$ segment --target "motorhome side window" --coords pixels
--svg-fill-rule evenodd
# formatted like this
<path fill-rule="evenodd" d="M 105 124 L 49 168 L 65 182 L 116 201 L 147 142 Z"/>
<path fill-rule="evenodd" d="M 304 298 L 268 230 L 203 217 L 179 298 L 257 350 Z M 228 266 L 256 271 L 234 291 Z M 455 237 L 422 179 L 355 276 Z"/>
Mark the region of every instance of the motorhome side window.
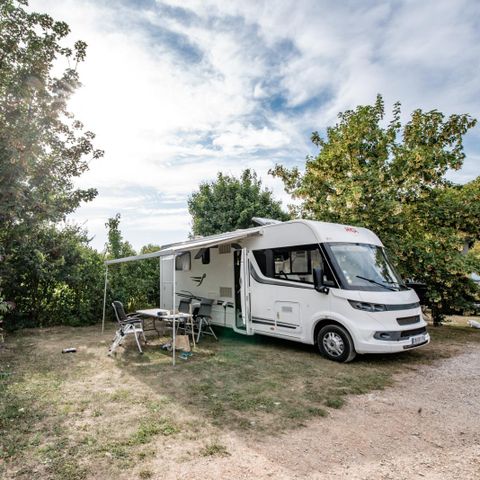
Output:
<path fill-rule="evenodd" d="M 178 271 L 189 271 L 191 268 L 191 259 L 190 252 L 186 252 L 182 254 L 181 254 L 176 257 L 175 264 L 175 270 Z"/>
<path fill-rule="evenodd" d="M 319 267 L 323 267 L 327 279 L 334 281 L 328 267 L 325 267 L 322 256 L 317 246 L 313 245 L 309 246 L 299 246 L 276 249 L 258 250 L 253 252 L 258 265 L 263 275 L 268 277 L 306 283 L 313 284 L 313 269 Z"/>
<path fill-rule="evenodd" d="M 210 248 L 207 248 L 203 250 L 202 255 L 202 264 L 210 264 Z"/>

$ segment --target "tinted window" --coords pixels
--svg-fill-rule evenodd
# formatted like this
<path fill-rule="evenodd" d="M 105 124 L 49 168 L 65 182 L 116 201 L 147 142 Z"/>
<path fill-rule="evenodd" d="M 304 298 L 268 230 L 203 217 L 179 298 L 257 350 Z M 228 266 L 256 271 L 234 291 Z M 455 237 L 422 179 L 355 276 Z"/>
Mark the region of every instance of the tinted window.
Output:
<path fill-rule="evenodd" d="M 202 255 L 202 264 L 209 264 L 210 262 L 210 250 L 211 249 L 207 248 L 203 250 Z"/>
<path fill-rule="evenodd" d="M 267 273 L 267 267 L 266 252 L 263 250 L 256 250 L 258 251 L 253 251 L 254 256 L 257 263 L 260 269 L 260 270 L 264 276 L 269 276 Z"/>
<path fill-rule="evenodd" d="M 298 282 L 313 284 L 313 268 L 322 267 L 325 273 L 325 278 L 326 282 L 330 281 L 332 286 L 336 284 L 327 264 L 323 261 L 323 257 L 317 245 L 307 245 L 284 248 L 253 251 L 254 256 L 263 275 L 268 277 Z"/>
<path fill-rule="evenodd" d="M 176 271 L 189 271 L 191 268 L 191 259 L 190 252 L 186 252 L 177 256 L 175 262 L 175 267 Z"/>

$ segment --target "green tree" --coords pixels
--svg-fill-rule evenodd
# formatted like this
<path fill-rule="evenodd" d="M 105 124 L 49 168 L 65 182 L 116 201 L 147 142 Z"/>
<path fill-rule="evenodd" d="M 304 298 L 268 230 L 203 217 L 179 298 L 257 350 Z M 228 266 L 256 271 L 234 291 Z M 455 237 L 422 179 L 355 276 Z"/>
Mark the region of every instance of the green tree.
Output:
<path fill-rule="evenodd" d="M 0 257 L 4 258 L 0 265 L 0 273 L 5 298 L 14 302 L 17 307 L 9 314 L 18 325 L 23 317 L 34 316 L 29 319 L 42 323 L 63 322 L 61 318 L 53 319 L 49 301 L 57 295 L 61 285 L 72 285 L 67 277 L 79 278 L 80 272 L 67 272 L 64 268 L 76 268 L 76 263 L 70 263 L 70 252 L 74 252 L 78 267 L 89 269 L 97 260 L 94 253 L 88 249 L 85 234 L 67 228 L 60 230 L 55 226 L 84 201 L 93 200 L 97 190 L 75 188 L 73 181 L 87 169 L 90 160 L 101 157 L 103 152 L 93 147 L 94 136 L 67 109 L 69 98 L 80 85 L 77 65 L 85 59 L 86 43 L 79 41 L 70 46 L 64 43 L 69 31 L 67 24 L 53 20 L 49 15 L 27 12 L 28 3 L 24 0 L 5 0 L 0 3 Z M 56 71 L 63 66 L 64 71 L 54 76 L 54 62 Z M 74 295 L 78 309 L 83 301 Z M 51 241 L 58 241 L 60 245 L 54 246 Z M 79 309 L 78 318 L 83 317 Z"/>
<path fill-rule="evenodd" d="M 80 202 L 92 200 L 96 194 L 95 189 L 75 189 L 72 180 L 87 170 L 89 159 L 100 157 L 103 152 L 92 147 L 93 133 L 84 130 L 83 126 L 67 109 L 68 100 L 80 84 L 76 65 L 85 59 L 86 47 L 85 42 L 77 41 L 72 48 L 61 44 L 69 32 L 69 26 L 63 22 L 56 22 L 49 15 L 27 12 L 22 6 L 27 6 L 27 1 L 4 0 L 0 6 L 0 222 L 4 233 L 9 234 L 20 227 L 31 228 L 45 221 L 57 222 L 77 208 Z M 58 78 L 52 74 L 54 61 L 61 66 L 63 60 L 68 66 Z"/>
<path fill-rule="evenodd" d="M 110 305 L 115 300 L 120 300 L 128 310 L 132 311 L 141 307 L 154 306 L 158 304 L 159 298 L 159 258 L 154 258 L 116 264 L 112 264 L 109 268 L 109 279 L 107 292 L 108 300 L 106 304 Z M 106 259 L 113 259 L 136 255 L 135 251 L 128 241 L 124 241 L 120 228 L 121 215 L 116 213 L 115 217 L 109 218 L 105 225 L 108 229 L 106 249 Z M 141 248 L 140 254 L 158 251 L 160 246 L 150 244 Z M 111 311 L 109 315 L 113 318 Z"/>
<path fill-rule="evenodd" d="M 106 250 L 107 259 L 115 259 L 135 255 L 135 251 L 129 242 L 123 240 L 122 234 L 120 230 L 120 224 L 121 216 L 118 212 L 115 217 L 109 218 L 105 225 L 107 229 L 107 236 L 108 240 L 105 246 Z"/>
<path fill-rule="evenodd" d="M 264 217 L 282 220 L 286 220 L 290 217 L 281 209 L 281 203 L 274 200 L 271 190 L 262 188 L 262 182 L 252 170 L 245 169 L 239 179 L 219 172 L 215 181 L 201 183 L 199 191 L 192 194 L 188 201 L 188 208 L 193 220 L 193 235 L 210 235 L 254 226 L 252 217 Z"/>
<path fill-rule="evenodd" d="M 13 299 L 16 307 L 6 315 L 7 328 L 46 326 L 58 324 L 78 325 L 96 323 L 101 314 L 103 268 L 101 255 L 89 246 L 86 232 L 75 226 L 69 226 L 62 229 L 51 225 L 38 228 L 29 235 L 26 243 L 22 238 L 12 242 L 8 262 L 2 267 L 6 279 L 14 278 L 16 282 L 7 282 L 5 290 L 6 298 Z"/>
<path fill-rule="evenodd" d="M 292 208 L 292 214 L 306 218 L 364 226 L 375 231 L 395 257 L 396 263 L 404 276 L 427 283 L 428 300 L 435 322 L 439 323 L 450 308 L 463 306 L 475 293 L 475 287 L 467 275 L 479 268 L 478 257 L 472 254 L 464 255 L 464 245 L 480 238 L 480 184 L 478 179 L 466 185 L 455 185 L 445 179 L 448 169 L 460 169 L 464 160 L 463 137 L 477 122 L 468 115 L 452 115 L 448 117 L 435 110 L 427 112 L 415 110 L 406 124 L 402 125 L 400 103 L 395 104 L 391 121 L 385 125 L 385 110 L 382 97 L 378 96 L 375 105 L 360 106 L 340 114 L 338 124 L 327 129 L 325 138 L 314 132 L 311 139 L 319 149 L 318 155 L 307 157 L 304 173 L 297 168 L 288 169 L 278 164 L 271 173 L 283 180 L 287 191 L 302 202 L 300 206 Z"/>

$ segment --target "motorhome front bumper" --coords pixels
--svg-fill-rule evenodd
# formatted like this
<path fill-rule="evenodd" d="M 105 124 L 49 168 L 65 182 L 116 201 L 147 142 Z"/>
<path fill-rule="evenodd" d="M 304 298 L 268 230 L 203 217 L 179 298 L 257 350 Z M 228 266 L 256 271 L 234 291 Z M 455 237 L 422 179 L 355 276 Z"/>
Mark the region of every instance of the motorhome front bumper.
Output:
<path fill-rule="evenodd" d="M 425 327 L 420 328 L 401 331 L 379 331 L 371 332 L 369 336 L 362 339 L 356 339 L 355 346 L 358 353 L 394 353 L 416 348 L 430 343 L 430 337 Z"/>
<path fill-rule="evenodd" d="M 421 335 L 425 336 L 427 333 L 426 327 L 422 327 L 414 329 L 399 331 L 379 331 L 375 332 L 374 337 L 375 339 L 385 341 L 404 341 L 409 340 L 413 337 L 416 337 Z"/>

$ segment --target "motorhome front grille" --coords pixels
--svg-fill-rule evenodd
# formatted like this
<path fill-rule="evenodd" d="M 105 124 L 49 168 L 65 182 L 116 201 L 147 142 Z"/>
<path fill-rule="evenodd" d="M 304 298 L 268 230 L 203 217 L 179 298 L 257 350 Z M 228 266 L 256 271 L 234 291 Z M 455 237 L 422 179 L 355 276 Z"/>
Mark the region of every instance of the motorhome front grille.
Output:
<path fill-rule="evenodd" d="M 219 292 L 219 296 L 222 297 L 232 298 L 232 288 L 230 287 L 220 287 Z"/>
<path fill-rule="evenodd" d="M 408 325 L 420 322 L 420 317 L 419 315 L 415 315 L 415 316 L 404 317 L 398 318 L 396 319 L 398 324 L 402 326 L 404 325 Z"/>
<path fill-rule="evenodd" d="M 401 332 L 400 333 L 401 338 L 407 338 L 412 336 L 417 335 L 424 333 L 426 333 L 426 327 L 423 327 L 419 328 L 410 330 L 406 330 Z"/>
<path fill-rule="evenodd" d="M 231 245 L 229 244 L 222 244 L 220 245 L 219 246 L 219 254 L 229 254 L 231 251 Z"/>

